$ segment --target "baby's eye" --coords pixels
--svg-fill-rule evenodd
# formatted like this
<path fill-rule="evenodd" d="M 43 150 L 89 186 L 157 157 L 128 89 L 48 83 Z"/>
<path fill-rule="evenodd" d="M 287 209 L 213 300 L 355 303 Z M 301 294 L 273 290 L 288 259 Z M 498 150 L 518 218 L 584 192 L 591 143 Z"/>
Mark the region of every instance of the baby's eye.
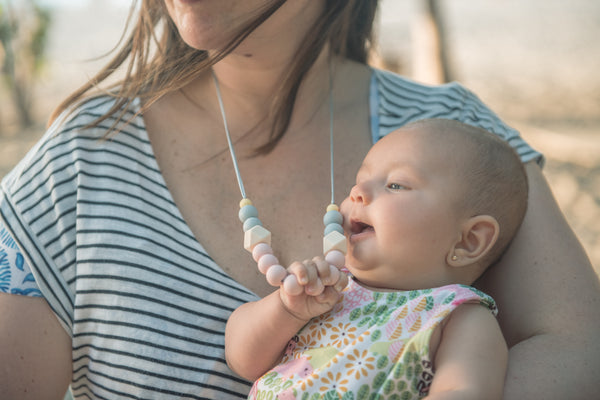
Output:
<path fill-rule="evenodd" d="M 401 184 L 397 183 L 390 183 L 386 186 L 390 189 L 393 190 L 404 190 L 408 189 L 407 187 Z"/>

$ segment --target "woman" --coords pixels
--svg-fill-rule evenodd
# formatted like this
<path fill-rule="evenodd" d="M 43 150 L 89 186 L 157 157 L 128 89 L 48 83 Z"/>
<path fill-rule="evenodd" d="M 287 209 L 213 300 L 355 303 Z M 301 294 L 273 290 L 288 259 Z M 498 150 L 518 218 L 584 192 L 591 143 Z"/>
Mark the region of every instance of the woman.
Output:
<path fill-rule="evenodd" d="M 245 185 L 266 226 L 273 232 L 273 246 L 282 264 L 312 256 L 321 243 L 321 217 L 329 199 L 329 125 L 334 122 L 335 198 L 342 198 L 352 185 L 353 177 L 373 140 L 411 120 L 432 116 L 454 118 L 488 129 L 507 139 L 519 152 L 529 174 L 531 206 L 518 236 L 501 263 L 487 273 L 479 285 L 499 302 L 501 327 L 511 349 L 505 398 L 589 398 L 593 392 L 600 351 L 593 335 L 599 331 L 595 310 L 599 299 L 598 281 L 580 245 L 561 215 L 538 165 L 539 156 L 467 91 L 458 85 L 427 88 L 365 65 L 376 1 L 250 1 L 144 0 L 130 38 L 111 64 L 91 82 L 102 82 L 119 64 L 131 65 L 121 86 L 112 88 L 118 100 L 100 97 L 78 104 L 94 83 L 69 98 L 40 143 L 3 182 L 0 207 L 5 243 L 15 244 L 23 256 L 22 269 L 30 268 L 43 298 L 0 293 L 0 355 L 5 366 L 0 374 L 1 398 L 58 399 L 70 383 L 75 398 L 244 398 L 251 385 L 231 374 L 224 363 L 222 334 L 228 314 L 240 304 L 272 291 L 242 246 L 242 234 L 236 213 L 240 197 L 224 131 L 224 119 L 231 133 Z M 158 50 L 150 51 L 156 33 Z M 227 113 L 221 116 L 219 98 Z"/>

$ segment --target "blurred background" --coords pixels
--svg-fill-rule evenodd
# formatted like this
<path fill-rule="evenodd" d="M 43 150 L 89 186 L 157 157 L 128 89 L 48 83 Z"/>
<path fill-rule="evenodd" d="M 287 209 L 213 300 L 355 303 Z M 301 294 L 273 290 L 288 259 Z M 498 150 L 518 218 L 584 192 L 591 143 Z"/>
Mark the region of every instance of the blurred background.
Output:
<path fill-rule="evenodd" d="M 426 83 L 435 83 L 457 80 L 472 90 L 507 122 L 519 130 L 528 142 L 547 156 L 545 172 L 562 209 L 587 251 L 597 271 L 600 275 L 600 1 L 591 0 L 382 0 L 377 29 L 378 47 L 372 63 Z M 0 177 L 9 171 L 43 133 L 49 113 L 66 96 L 84 82 L 107 61 L 106 55 L 118 43 L 132 0 L 0 0 Z"/>

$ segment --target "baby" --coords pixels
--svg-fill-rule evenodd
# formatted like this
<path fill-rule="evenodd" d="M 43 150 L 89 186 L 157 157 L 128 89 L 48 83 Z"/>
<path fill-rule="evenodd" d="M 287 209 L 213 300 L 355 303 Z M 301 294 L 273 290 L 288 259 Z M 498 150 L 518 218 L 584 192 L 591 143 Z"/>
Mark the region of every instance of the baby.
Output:
<path fill-rule="evenodd" d="M 348 250 L 345 267 L 350 276 L 348 286 L 346 274 L 332 274 L 326 261 L 321 257 L 290 265 L 288 269 L 306 289 L 299 295 L 288 293 L 283 286 L 265 298 L 239 307 L 229 318 L 226 333 L 226 357 L 231 368 L 246 379 L 257 379 L 249 398 L 312 399 L 351 399 L 364 398 L 411 399 L 416 398 L 501 399 L 507 364 L 507 347 L 495 317 L 497 311 L 493 299 L 469 285 L 500 258 L 519 228 L 527 207 L 527 180 L 524 169 L 515 151 L 498 137 L 481 129 L 450 120 L 430 119 L 418 121 L 394 131 L 376 143 L 368 153 L 357 175 L 356 184 L 341 205 Z"/>

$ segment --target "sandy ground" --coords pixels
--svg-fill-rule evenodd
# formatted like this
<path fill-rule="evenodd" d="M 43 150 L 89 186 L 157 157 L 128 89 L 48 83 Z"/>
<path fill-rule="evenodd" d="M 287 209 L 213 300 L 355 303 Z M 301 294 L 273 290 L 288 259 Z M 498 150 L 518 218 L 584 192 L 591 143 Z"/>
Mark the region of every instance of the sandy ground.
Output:
<path fill-rule="evenodd" d="M 545 172 L 561 208 L 587 251 L 596 270 L 600 275 L 600 73 L 600 43 L 600 2 L 589 0 L 532 0 L 525 2 L 518 0 L 481 0 L 477 2 L 465 0 L 443 2 L 453 76 L 475 92 L 507 122 L 520 130 L 527 141 L 547 156 Z M 9 99 L 0 92 L 0 176 L 5 174 L 31 147 L 43 132 L 45 119 L 57 101 L 83 82 L 101 65 L 101 61 L 85 61 L 108 52 L 118 39 L 128 9 L 118 2 L 81 1 L 75 2 L 59 2 L 69 5 L 57 9 L 50 45 L 47 67 L 36 88 L 35 111 L 40 123 L 27 131 L 19 130 L 14 122 Z M 379 39 L 382 53 L 396 64 L 399 71 L 411 77 L 412 24 L 418 11 L 419 0 L 383 0 Z"/>

